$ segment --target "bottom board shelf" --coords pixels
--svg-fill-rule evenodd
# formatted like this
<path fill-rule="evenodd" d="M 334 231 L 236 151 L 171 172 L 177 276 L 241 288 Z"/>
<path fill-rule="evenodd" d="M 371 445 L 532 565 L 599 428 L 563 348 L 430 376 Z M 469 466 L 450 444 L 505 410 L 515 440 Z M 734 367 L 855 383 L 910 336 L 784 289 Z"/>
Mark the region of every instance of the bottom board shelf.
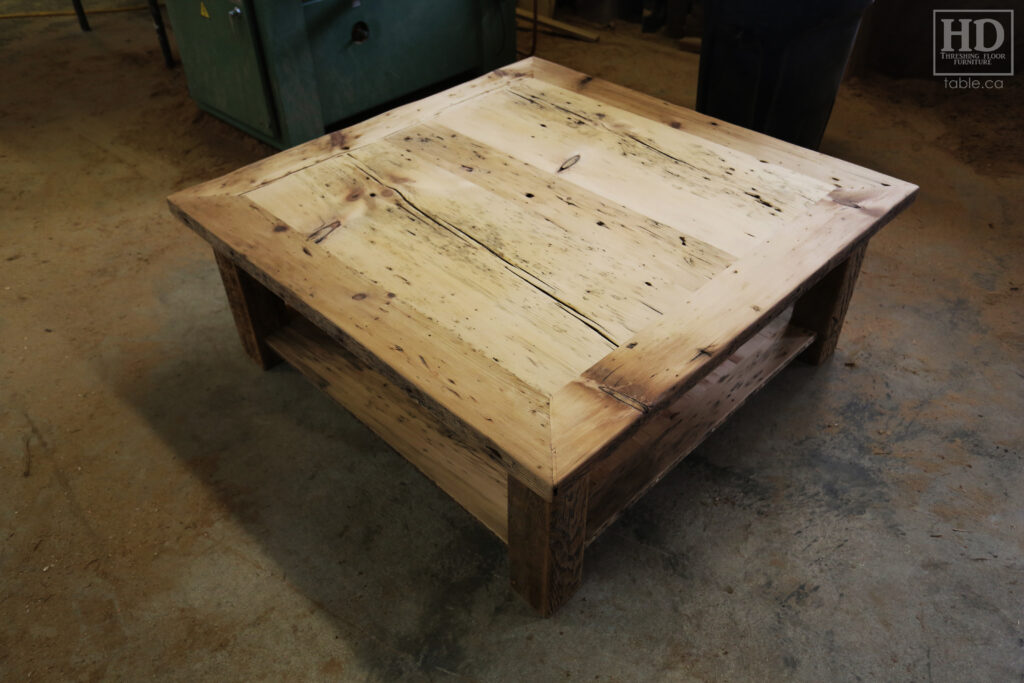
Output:
<path fill-rule="evenodd" d="M 640 430 L 605 459 L 595 464 L 590 470 L 587 533 L 588 542 L 593 540 L 626 509 L 698 446 L 752 395 L 769 381 L 814 341 L 815 334 L 790 324 L 792 308 L 786 310 L 669 407 L 655 414 Z"/>
<path fill-rule="evenodd" d="M 363 362 L 313 324 L 298 317 L 266 338 L 267 344 L 286 361 L 300 371 L 413 464 L 504 541 L 508 542 L 508 473 L 481 445 L 486 442 L 466 430 L 458 432 L 438 420 L 409 387 L 402 388 Z M 590 469 L 587 533 L 589 543 L 623 511 L 705 439 L 718 426 L 814 340 L 813 334 L 789 324 L 791 310 L 785 311 L 676 402 L 653 417 L 632 438 Z"/>

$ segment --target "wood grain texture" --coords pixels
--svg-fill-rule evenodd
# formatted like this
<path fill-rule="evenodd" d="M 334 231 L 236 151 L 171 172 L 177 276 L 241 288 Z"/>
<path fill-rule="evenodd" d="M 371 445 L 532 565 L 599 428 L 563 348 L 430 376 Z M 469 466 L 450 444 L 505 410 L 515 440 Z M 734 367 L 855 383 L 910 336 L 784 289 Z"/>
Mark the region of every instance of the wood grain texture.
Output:
<path fill-rule="evenodd" d="M 282 301 L 222 254 L 213 250 L 239 337 L 246 354 L 263 369 L 268 369 L 279 362 L 279 358 L 265 342 L 267 336 L 282 325 L 286 319 L 286 311 Z"/>
<path fill-rule="evenodd" d="M 512 584 L 540 613 L 551 614 L 581 582 L 583 547 L 816 337 L 806 357 L 819 363 L 834 351 L 867 240 L 912 200 L 918 188 L 909 183 L 773 139 L 533 57 L 169 197 L 172 212 L 214 247 L 246 352 L 264 367 L 281 355 L 335 398 L 509 544 Z"/>
<path fill-rule="evenodd" d="M 502 367 L 497 361 L 475 352 L 456 334 L 434 326 L 430 317 L 414 309 L 379 284 L 362 276 L 343 262 L 331 259 L 322 246 L 291 229 L 280 230 L 281 224 L 274 217 L 243 197 L 179 197 L 171 207 L 177 216 L 302 316 L 317 326 L 387 378 L 414 386 L 424 398 L 424 405 L 439 422 L 453 429 L 471 428 L 488 438 L 487 451 L 541 494 L 551 496 L 551 477 L 546 398 Z M 283 264 L 291 274 L 284 283 L 267 272 L 280 273 Z M 251 262 L 249 254 L 256 254 L 262 268 Z M 204 225 L 215 225 L 217 230 L 208 230 Z"/>
<path fill-rule="evenodd" d="M 277 354 L 302 373 L 401 454 L 504 541 L 508 539 L 507 522 L 507 470 L 488 455 L 488 444 L 477 433 L 466 429 L 457 430 L 440 423 L 424 405 L 424 398 L 413 388 L 385 377 L 309 322 L 299 319 L 269 335 L 266 342 Z"/>
<path fill-rule="evenodd" d="M 847 258 L 832 270 L 798 299 L 795 305 L 793 317 L 794 323 L 813 331 L 816 335 L 816 339 L 799 358 L 805 362 L 815 365 L 820 365 L 832 357 L 836 348 L 866 251 L 867 240 L 862 244 L 853 249 Z"/>
<path fill-rule="evenodd" d="M 414 387 L 439 423 L 479 434 L 507 473 L 550 502 L 561 484 L 579 477 L 701 381 L 910 202 L 917 187 L 888 176 L 775 140 L 533 57 L 170 197 L 171 209 L 229 259 L 384 377 Z"/>
<path fill-rule="evenodd" d="M 586 519 L 588 503 L 588 488 L 586 477 L 559 488 L 551 501 L 545 500 L 511 476 L 508 483 L 509 557 L 511 585 L 529 604 L 543 616 L 550 615 L 569 599 L 579 586 L 582 579 L 583 554 L 586 540 Z"/>
<path fill-rule="evenodd" d="M 550 400 L 555 480 L 560 481 L 615 447 L 641 426 L 646 416 L 657 412 L 685 393 L 848 255 L 861 242 L 883 226 L 914 194 L 903 189 L 882 188 L 832 194 L 788 228 L 786 239 L 767 240 L 762 248 L 746 255 L 704 287 L 595 364 Z M 608 404 L 612 401 L 634 408 L 632 413 Z M 603 415 L 600 421 L 588 422 L 586 415 Z M 608 418 L 608 411 L 615 411 L 614 419 Z"/>
<path fill-rule="evenodd" d="M 813 342 L 815 334 L 789 324 L 790 311 L 785 311 L 679 399 L 647 421 L 639 431 L 603 459 L 592 463 L 588 475 L 590 485 L 587 539 L 591 540 L 697 447 L 753 394 L 767 383 L 796 356 Z"/>

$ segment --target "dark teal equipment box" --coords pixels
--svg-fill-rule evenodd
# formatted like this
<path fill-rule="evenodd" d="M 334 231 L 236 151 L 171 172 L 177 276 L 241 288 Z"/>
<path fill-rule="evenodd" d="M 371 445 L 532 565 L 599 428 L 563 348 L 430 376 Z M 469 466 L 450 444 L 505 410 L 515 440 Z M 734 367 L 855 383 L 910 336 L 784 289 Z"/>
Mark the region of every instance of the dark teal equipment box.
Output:
<path fill-rule="evenodd" d="M 168 0 L 167 7 L 192 96 L 201 108 L 278 148 L 290 147 L 323 134 L 329 130 L 407 99 L 473 77 L 515 60 L 515 0 Z"/>

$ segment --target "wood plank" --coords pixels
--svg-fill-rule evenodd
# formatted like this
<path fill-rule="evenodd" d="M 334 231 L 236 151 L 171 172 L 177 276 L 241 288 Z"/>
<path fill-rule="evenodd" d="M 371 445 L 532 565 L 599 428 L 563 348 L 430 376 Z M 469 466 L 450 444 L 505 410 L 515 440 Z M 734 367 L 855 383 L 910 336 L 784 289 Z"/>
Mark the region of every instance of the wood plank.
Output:
<path fill-rule="evenodd" d="M 586 535 L 586 523 L 588 486 L 585 478 L 561 487 L 551 501 L 545 500 L 511 476 L 508 483 L 509 555 L 511 585 L 529 604 L 543 616 L 549 616 L 570 598 L 577 589 L 582 579 L 582 566 Z"/>
<path fill-rule="evenodd" d="M 895 187 L 836 192 L 787 229 L 785 239 L 769 240 L 758 250 L 734 263 L 727 271 L 636 335 L 631 341 L 612 352 L 551 398 L 551 423 L 555 481 L 561 481 L 586 462 L 601 457 L 642 425 L 646 416 L 661 409 L 686 392 L 837 264 L 846 259 L 853 249 L 877 231 L 912 200 L 916 187 L 903 185 Z M 627 411 L 609 401 L 632 409 Z"/>
<path fill-rule="evenodd" d="M 522 198 L 530 199 L 527 210 L 507 222 L 505 240 L 519 249 L 534 249 L 521 255 L 525 261 L 543 263 L 545 275 L 555 279 L 565 270 L 578 277 L 588 272 L 592 286 L 598 273 L 617 283 L 616 288 L 628 288 L 634 299 L 658 308 L 660 302 L 676 300 L 679 289 L 696 290 L 734 261 L 734 256 L 696 238 L 561 179 L 561 173 L 551 174 L 478 142 L 438 123 L 411 127 L 390 136 L 387 141 L 481 187 L 497 197 L 523 206 Z M 621 267 L 603 267 L 604 258 Z M 640 269 L 631 275 L 638 284 L 629 282 L 630 271 Z M 618 291 L 615 300 L 627 292 Z"/>
<path fill-rule="evenodd" d="M 718 120 L 690 109 L 533 56 L 514 65 L 518 70 L 529 73 L 531 77 L 618 107 L 648 119 L 711 141 L 725 147 L 832 185 L 838 189 L 875 185 L 885 187 L 910 184 L 882 173 L 827 155 L 763 135 L 742 127 Z"/>
<path fill-rule="evenodd" d="M 331 256 L 318 243 L 291 229 L 280 230 L 276 218 L 245 198 L 235 197 L 190 196 L 182 193 L 173 198 L 172 213 L 293 308 L 391 381 L 411 384 L 426 397 L 424 405 L 440 423 L 453 430 L 470 427 L 488 438 L 487 452 L 541 495 L 550 498 L 553 491 L 547 403 L 548 399 L 492 359 L 473 351 L 456 335 L 434 325 L 430 318 L 404 303 L 400 298 Z M 216 232 L 206 229 L 204 225 L 216 226 Z"/>
<path fill-rule="evenodd" d="M 505 542 L 508 538 L 507 515 L 507 472 L 502 465 L 486 455 L 487 442 L 472 431 L 444 429 L 422 404 L 422 396 L 410 386 L 399 386 L 351 353 L 310 323 L 299 319 L 270 335 L 266 341 L 280 356 L 324 391 L 405 458 Z"/>
<path fill-rule="evenodd" d="M 831 358 L 834 353 L 867 248 L 867 240 L 863 244 L 852 251 L 847 259 L 841 263 L 798 299 L 795 305 L 794 316 L 795 323 L 813 331 L 817 336 L 816 341 L 801 355 L 801 360 L 817 366 Z"/>
<path fill-rule="evenodd" d="M 397 146 L 389 151 L 376 144 L 354 154 L 378 176 L 386 176 L 408 201 L 484 248 L 494 262 L 536 287 L 614 344 L 623 343 L 681 296 L 702 285 L 728 265 L 731 256 L 655 222 L 604 203 L 597 198 L 536 174 L 536 170 L 489 150 L 445 129 L 413 128 L 387 140 Z M 548 341 L 582 360 L 588 348 L 551 326 L 547 335 L 531 338 L 532 345 Z M 562 385 L 583 371 L 590 364 L 578 363 Z M 595 363 L 611 346 L 593 346 Z M 523 298 L 508 304 L 535 307 L 529 298 Z M 350 259 L 351 248 L 339 246 Z M 561 385 L 549 386 L 552 393 Z"/>
<path fill-rule="evenodd" d="M 814 340 L 815 334 L 789 324 L 791 311 L 787 310 L 756 335 L 700 382 L 645 424 L 640 430 L 606 458 L 587 470 L 590 484 L 587 537 L 589 542 L 698 446 L 751 396 L 766 384 Z"/>
<path fill-rule="evenodd" d="M 265 370 L 276 364 L 279 360 L 274 352 L 265 343 L 265 337 L 286 322 L 286 311 L 282 301 L 225 256 L 214 250 L 214 254 L 220 273 L 229 305 L 241 343 L 247 355 L 260 367 Z"/>
<path fill-rule="evenodd" d="M 560 32 L 579 39 L 590 42 L 598 42 L 601 35 L 595 32 L 586 30 L 568 23 L 556 20 L 538 13 L 536 20 L 538 24 L 554 29 Z M 516 7 L 516 16 L 521 19 L 527 20 L 531 26 L 534 19 L 534 11 Z"/>
<path fill-rule="evenodd" d="M 834 189 L 834 184 L 791 170 L 748 153 L 692 133 L 688 130 L 667 125 L 573 90 L 563 88 L 535 78 L 525 78 L 509 83 L 508 90 L 537 102 L 550 103 L 591 123 L 658 153 L 673 163 L 677 173 L 688 178 L 699 196 L 733 204 L 740 209 L 757 208 L 761 218 L 784 219 L 787 212 L 795 214 L 821 199 Z"/>
<path fill-rule="evenodd" d="M 556 4 L 556 0 L 517 0 L 517 7 L 529 11 L 529 15 L 532 19 L 533 13 L 533 7 L 536 5 L 539 14 L 545 16 L 552 16 Z"/>
<path fill-rule="evenodd" d="M 482 356 L 498 360 L 502 366 L 547 396 L 616 346 L 609 331 L 559 296 L 543 279 L 493 246 L 503 239 L 504 226 L 499 203 L 470 182 L 399 155 L 401 151 L 388 144 L 375 144 L 351 156 L 337 157 L 250 192 L 245 195 L 324 250 L 327 255 L 375 281 L 403 302 L 430 317 L 432 324 L 449 330 Z M 486 231 L 497 238 L 477 237 Z M 310 201 L 296 201 L 294 197 L 311 197 Z M 631 336 L 627 329 L 619 337 Z"/>
<path fill-rule="evenodd" d="M 519 70 L 530 66 L 530 61 L 521 61 L 491 72 L 428 97 L 393 109 L 344 129 L 327 134 L 303 144 L 254 162 L 216 179 L 191 187 L 183 193 L 194 196 L 211 196 L 243 193 L 335 156 L 375 141 L 405 127 L 434 116 L 445 109 L 493 90 L 506 87 L 509 81 L 526 76 L 531 72 Z M 175 202 L 173 194 L 169 201 Z"/>
<path fill-rule="evenodd" d="M 569 182 L 730 253 L 741 255 L 766 238 L 807 205 L 806 198 L 797 193 L 779 191 L 765 199 L 760 176 L 740 178 L 725 164 L 710 150 L 704 150 L 697 164 L 658 147 L 643 136 L 607 126 L 601 118 L 568 106 L 552 90 L 526 89 L 522 83 L 504 90 L 498 90 L 439 114 L 438 122 L 460 133 Z M 755 158 L 745 165 L 762 166 Z"/>

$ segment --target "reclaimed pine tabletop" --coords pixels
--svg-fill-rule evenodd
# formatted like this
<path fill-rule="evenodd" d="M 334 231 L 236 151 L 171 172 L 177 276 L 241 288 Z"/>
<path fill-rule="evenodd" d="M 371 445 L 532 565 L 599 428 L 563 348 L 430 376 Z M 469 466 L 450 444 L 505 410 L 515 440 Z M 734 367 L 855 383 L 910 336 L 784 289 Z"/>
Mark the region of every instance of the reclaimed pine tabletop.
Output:
<path fill-rule="evenodd" d="M 915 185 L 764 136 L 534 57 L 291 149 L 170 197 L 171 210 L 213 247 L 244 348 L 264 368 L 282 359 L 306 374 L 508 544 L 512 586 L 542 614 L 551 614 L 580 584 L 584 547 L 794 357 L 820 364 L 833 354 L 868 239 L 914 198 Z"/>

